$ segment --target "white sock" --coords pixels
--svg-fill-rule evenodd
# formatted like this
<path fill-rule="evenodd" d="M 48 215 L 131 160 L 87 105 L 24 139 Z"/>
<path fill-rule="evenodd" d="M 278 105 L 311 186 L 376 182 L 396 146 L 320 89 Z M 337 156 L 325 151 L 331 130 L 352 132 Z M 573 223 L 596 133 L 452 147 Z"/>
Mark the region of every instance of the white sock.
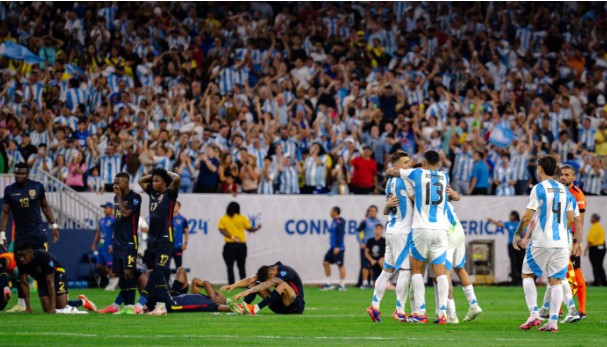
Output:
<path fill-rule="evenodd" d="M 570 309 L 575 308 L 575 304 L 573 299 L 573 295 L 571 287 L 568 281 L 563 279 L 562 283 L 563 293 L 563 304 Z"/>
<path fill-rule="evenodd" d="M 163 302 L 157 302 L 155 308 L 164 309 L 166 309 L 165 303 Z"/>
<path fill-rule="evenodd" d="M 409 290 L 409 294 L 410 308 L 412 313 L 416 312 L 415 311 L 415 307 L 414 292 L 414 287 L 411 282 Z"/>
<path fill-rule="evenodd" d="M 345 279 L 340 279 L 340 285 L 341 287 L 345 287 Z"/>
<path fill-rule="evenodd" d="M 449 281 L 446 275 L 442 275 L 437 277 L 438 304 L 439 308 L 439 317 L 443 316 L 446 317 L 447 306 L 449 289 Z"/>
<path fill-rule="evenodd" d="M 26 307 L 26 303 L 24 298 L 18 298 L 17 303 L 17 305 L 24 307 Z"/>
<path fill-rule="evenodd" d="M 448 300 L 447 307 L 447 311 L 448 317 L 452 317 L 456 315 L 456 309 L 455 302 L 453 298 L 449 298 Z"/>
<path fill-rule="evenodd" d="M 415 302 L 414 313 L 416 313 L 420 316 L 426 316 L 425 293 L 425 287 L 422 275 L 420 274 L 414 274 L 411 278 L 412 287 L 414 288 L 414 298 Z"/>
<path fill-rule="evenodd" d="M 470 306 L 473 306 L 477 305 L 477 302 L 475 294 L 473 285 L 467 285 L 469 286 L 462 287 L 464 294 Z"/>
<path fill-rule="evenodd" d="M 438 291 L 438 284 L 435 280 L 434 285 L 434 292 L 435 310 L 435 316 L 438 316 L 439 312 L 439 307 L 440 307 L 438 299 L 439 296 Z"/>
<path fill-rule="evenodd" d="M 110 304 L 116 309 L 120 309 L 120 305 L 119 305 L 115 303 Z M 142 306 L 139 304 L 138 304 L 138 305 Z"/>
<path fill-rule="evenodd" d="M 550 308 L 551 296 L 551 290 L 549 290 L 549 286 L 547 286 L 543 299 L 542 308 L 548 309 Z"/>
<path fill-rule="evenodd" d="M 551 296 L 551 300 L 550 315 L 549 322 L 556 325 L 558 321 L 558 315 L 560 308 L 561 303 L 563 299 L 563 285 L 555 285 L 548 288 L 552 291 Z"/>
<path fill-rule="evenodd" d="M 258 306 L 257 304 L 253 306 L 253 309 L 254 313 L 258 313 L 260 310 L 259 304 Z"/>
<path fill-rule="evenodd" d="M 411 274 L 410 270 L 401 270 L 397 281 L 396 290 L 397 301 L 396 302 L 396 309 L 398 313 L 405 314 L 405 306 L 410 285 L 411 279 Z"/>
<path fill-rule="evenodd" d="M 537 304 L 537 290 L 535 284 L 535 280 L 532 278 L 523 278 L 523 287 L 525 295 L 525 299 L 530 313 L 530 317 L 535 318 L 539 318 L 539 314 Z"/>
<path fill-rule="evenodd" d="M 373 293 L 372 305 L 376 310 L 380 310 L 380 303 L 385 293 L 387 284 L 392 275 L 392 274 L 385 271 L 382 271 L 380 275 L 377 279 L 375 283 L 374 294 Z"/>

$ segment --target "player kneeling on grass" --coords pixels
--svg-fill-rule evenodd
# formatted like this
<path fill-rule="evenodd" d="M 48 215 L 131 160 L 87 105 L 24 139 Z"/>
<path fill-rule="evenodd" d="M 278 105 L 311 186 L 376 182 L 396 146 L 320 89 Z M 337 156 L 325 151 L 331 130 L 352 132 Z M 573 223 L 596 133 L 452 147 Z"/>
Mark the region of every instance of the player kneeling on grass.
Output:
<path fill-rule="evenodd" d="M 96 311 L 95 305 L 83 295 L 80 295 L 77 300 L 68 301 L 68 295 L 65 270 L 57 259 L 52 256 L 49 252 L 41 250 L 33 250 L 29 243 L 23 243 L 18 247 L 17 254 L 17 260 L 20 271 L 19 276 L 21 289 L 24 294 L 26 305 L 26 312 L 31 313 L 28 275 L 38 282 L 38 293 L 44 313 L 82 314 L 87 312 L 77 310 L 77 307 L 83 306 L 90 311 Z"/>
<path fill-rule="evenodd" d="M 275 265 L 263 266 L 258 269 L 257 274 L 231 285 L 226 285 L 221 288 L 222 292 L 226 290 L 231 291 L 236 288 L 249 288 L 249 289 L 234 296 L 234 300 L 239 300 L 244 297 L 244 302 L 240 304 L 228 299 L 227 303 L 232 311 L 241 314 L 255 315 L 262 309 L 267 306 L 276 314 L 302 314 L 304 310 L 305 306 L 303 285 L 299 276 L 293 268 L 284 265 L 278 261 Z M 256 305 L 251 305 L 257 294 L 264 298 Z"/>

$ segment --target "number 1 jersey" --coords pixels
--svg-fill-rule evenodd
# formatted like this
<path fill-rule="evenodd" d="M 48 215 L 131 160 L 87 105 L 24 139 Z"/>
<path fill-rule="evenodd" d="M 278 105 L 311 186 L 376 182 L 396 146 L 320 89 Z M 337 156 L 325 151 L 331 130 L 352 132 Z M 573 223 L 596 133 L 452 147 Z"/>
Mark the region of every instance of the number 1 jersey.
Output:
<path fill-rule="evenodd" d="M 445 172 L 422 169 L 413 169 L 401 170 L 401 176 L 404 178 L 407 185 L 407 193 L 410 197 L 414 196 L 413 229 L 429 229 L 448 230 L 450 226 L 446 205 L 448 198 L 446 191 L 449 181 L 448 175 Z"/>

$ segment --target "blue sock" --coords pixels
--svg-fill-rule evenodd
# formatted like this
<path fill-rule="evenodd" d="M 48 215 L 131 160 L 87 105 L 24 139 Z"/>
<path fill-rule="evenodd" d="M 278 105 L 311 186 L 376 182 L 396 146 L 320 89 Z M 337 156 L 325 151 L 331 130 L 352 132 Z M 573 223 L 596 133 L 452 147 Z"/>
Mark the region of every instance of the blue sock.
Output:
<path fill-rule="evenodd" d="M 139 300 L 138 298 L 138 303 L 143 306 L 145 306 L 148 300 L 147 295 L 144 295 L 145 291 L 143 291 L 140 295 Z"/>
<path fill-rule="evenodd" d="M 114 303 L 119 306 L 123 304 L 124 302 L 124 298 L 121 292 L 119 292 L 119 293 L 115 299 Z"/>
<path fill-rule="evenodd" d="M 66 303 L 70 306 L 75 307 L 79 307 L 83 305 L 83 301 L 81 300 L 71 300 Z"/>

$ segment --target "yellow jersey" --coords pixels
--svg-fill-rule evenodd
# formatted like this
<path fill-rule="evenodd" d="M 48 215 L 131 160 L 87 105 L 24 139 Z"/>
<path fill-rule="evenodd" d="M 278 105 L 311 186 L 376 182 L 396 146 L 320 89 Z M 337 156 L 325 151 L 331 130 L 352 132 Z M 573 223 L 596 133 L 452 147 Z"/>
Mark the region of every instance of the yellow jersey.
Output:
<path fill-rule="evenodd" d="M 251 228 L 251 224 L 249 219 L 245 216 L 239 214 L 235 214 L 235 215 L 231 217 L 227 215 L 222 216 L 218 224 L 218 228 L 224 230 L 232 236 L 238 237 L 243 243 L 246 242 L 245 230 Z M 224 237 L 224 241 L 227 243 L 231 243 L 235 241 L 228 237 Z"/>

